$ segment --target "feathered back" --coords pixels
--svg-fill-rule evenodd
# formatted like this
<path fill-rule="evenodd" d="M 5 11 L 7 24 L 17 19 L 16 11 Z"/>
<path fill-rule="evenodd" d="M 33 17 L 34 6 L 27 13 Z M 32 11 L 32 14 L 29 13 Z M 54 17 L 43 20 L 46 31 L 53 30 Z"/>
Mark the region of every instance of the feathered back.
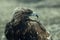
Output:
<path fill-rule="evenodd" d="M 46 38 L 50 36 L 50 35 L 46 30 L 46 29 L 41 25 L 42 24 L 34 20 L 29 20 L 31 21 L 27 21 L 27 26 L 29 26 L 25 29 L 24 34 L 25 34 L 29 35 L 26 33 L 32 34 L 28 36 L 32 36 L 30 38 L 36 40 L 49 40 Z M 34 35 L 34 36 L 31 35 L 35 34 Z M 28 38 L 27 36 L 26 37 Z M 28 39 L 28 40 L 29 40 L 30 39 Z"/>

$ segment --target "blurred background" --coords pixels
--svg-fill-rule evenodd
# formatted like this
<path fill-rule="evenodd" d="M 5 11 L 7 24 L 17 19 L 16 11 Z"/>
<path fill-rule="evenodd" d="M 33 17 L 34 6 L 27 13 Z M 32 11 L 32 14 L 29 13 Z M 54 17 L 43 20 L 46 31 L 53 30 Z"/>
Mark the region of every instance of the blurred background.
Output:
<path fill-rule="evenodd" d="M 39 15 L 39 19 L 40 21 L 48 31 L 49 31 L 53 38 L 53 40 L 60 40 L 60 0 L 0 0 L 0 40 L 5 40 L 4 33 L 6 23 L 10 21 L 13 15 L 13 13 L 14 9 L 18 7 L 21 8 L 30 8 L 31 9 Z"/>

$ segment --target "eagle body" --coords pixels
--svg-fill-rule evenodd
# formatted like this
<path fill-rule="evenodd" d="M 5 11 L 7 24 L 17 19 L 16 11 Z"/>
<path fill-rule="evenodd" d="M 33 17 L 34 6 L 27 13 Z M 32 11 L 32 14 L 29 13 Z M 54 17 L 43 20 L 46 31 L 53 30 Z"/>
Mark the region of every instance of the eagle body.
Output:
<path fill-rule="evenodd" d="M 16 12 L 15 13 L 12 20 L 6 24 L 5 33 L 5 37 L 6 35 L 7 40 L 48 40 L 47 36 L 48 38 L 50 36 L 48 32 L 46 30 L 42 25 L 41 23 L 36 20 L 33 20 L 29 18 L 31 16 L 32 12 L 32 10 L 28 9 L 22 9 L 24 10 L 20 10 Z"/>

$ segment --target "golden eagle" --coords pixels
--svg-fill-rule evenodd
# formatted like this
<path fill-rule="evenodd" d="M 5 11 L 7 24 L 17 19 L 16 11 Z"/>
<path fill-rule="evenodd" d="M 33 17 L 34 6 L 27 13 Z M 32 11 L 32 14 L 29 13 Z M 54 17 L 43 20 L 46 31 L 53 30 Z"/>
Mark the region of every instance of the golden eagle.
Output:
<path fill-rule="evenodd" d="M 38 15 L 36 14 L 37 15 L 33 14 L 33 11 L 29 9 L 24 9 L 23 7 L 23 9 L 16 11 L 15 12 L 11 21 L 6 24 L 5 33 L 5 37 L 6 35 L 7 40 L 48 40 L 49 34 L 39 21 L 31 19 L 32 17 L 30 16 L 33 16 L 37 18 L 38 18 Z"/>

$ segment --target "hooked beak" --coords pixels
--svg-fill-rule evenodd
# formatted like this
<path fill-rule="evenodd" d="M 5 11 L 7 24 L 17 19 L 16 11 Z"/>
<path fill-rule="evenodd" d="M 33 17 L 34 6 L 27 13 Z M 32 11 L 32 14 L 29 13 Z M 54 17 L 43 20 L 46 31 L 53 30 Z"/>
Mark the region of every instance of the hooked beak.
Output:
<path fill-rule="evenodd" d="M 29 18 L 33 20 L 37 20 L 38 19 L 38 15 L 33 13 L 34 14 L 29 15 Z"/>

